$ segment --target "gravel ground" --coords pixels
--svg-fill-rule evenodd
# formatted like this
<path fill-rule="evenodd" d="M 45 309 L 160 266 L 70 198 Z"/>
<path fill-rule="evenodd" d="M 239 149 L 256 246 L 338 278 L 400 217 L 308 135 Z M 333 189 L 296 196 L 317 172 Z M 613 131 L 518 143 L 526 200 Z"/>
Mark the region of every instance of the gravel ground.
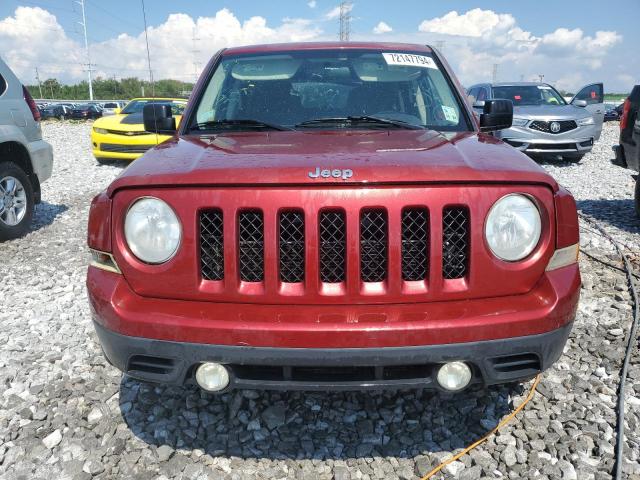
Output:
<path fill-rule="evenodd" d="M 84 282 L 88 254 L 84 243 L 89 200 L 121 171 L 123 164 L 99 166 L 91 156 L 88 141 L 90 124 L 45 123 L 43 132 L 55 149 L 54 177 L 43 186 L 43 203 L 37 207 L 33 229 L 27 236 L 0 246 L 0 324 L 0 382 L 0 479 L 88 479 L 92 478 L 187 479 L 414 479 L 486 432 L 523 400 L 531 384 L 503 386 L 451 396 L 415 391 L 376 393 L 285 393 L 242 391 L 211 398 L 194 388 L 157 387 L 124 377 L 105 362 L 92 329 Z M 543 376 L 534 400 L 496 436 L 446 468 L 440 478 L 492 478 L 609 479 L 613 466 L 616 387 L 632 310 L 624 274 L 583 256 L 581 262 L 584 284 L 578 316 L 563 358 Z M 590 215 L 632 250 L 640 251 L 640 222 L 633 217 L 631 172 L 609 165 L 610 147 L 617 139 L 617 125 L 606 125 L 600 144 L 579 164 L 545 164 L 555 177 L 574 193 L 584 213 Z M 630 373 L 627 403 L 626 478 L 640 480 L 640 364 L 636 351 Z M 581 243 L 587 251 L 620 266 L 607 240 L 585 229 Z"/>

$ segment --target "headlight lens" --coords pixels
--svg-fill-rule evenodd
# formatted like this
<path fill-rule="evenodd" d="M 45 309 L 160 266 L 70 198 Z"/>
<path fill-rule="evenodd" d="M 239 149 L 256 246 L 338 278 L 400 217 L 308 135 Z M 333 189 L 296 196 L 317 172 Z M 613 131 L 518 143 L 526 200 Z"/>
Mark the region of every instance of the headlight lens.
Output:
<path fill-rule="evenodd" d="M 164 263 L 174 256 L 179 246 L 181 239 L 181 225 L 175 213 L 167 203 L 156 198 L 144 197 L 136 201 L 128 210 L 125 220 L 124 231 L 127 244 L 135 256 L 143 262 L 154 264 Z"/>
<path fill-rule="evenodd" d="M 503 197 L 493 205 L 487 217 L 485 228 L 485 236 L 492 253 L 504 261 L 518 261 L 529 255 L 537 245 L 541 234 L 541 216 L 536 206 L 528 196 L 520 194 L 510 194 Z"/>
<path fill-rule="evenodd" d="M 593 125 L 595 122 L 593 117 L 587 117 L 577 121 L 578 125 L 580 126 Z"/>
<path fill-rule="evenodd" d="M 94 128 L 94 130 L 96 133 L 103 134 L 108 134 L 108 130 L 101 128 Z"/>
<path fill-rule="evenodd" d="M 528 123 L 528 119 L 522 118 L 514 117 L 512 123 L 513 126 L 524 126 Z"/>

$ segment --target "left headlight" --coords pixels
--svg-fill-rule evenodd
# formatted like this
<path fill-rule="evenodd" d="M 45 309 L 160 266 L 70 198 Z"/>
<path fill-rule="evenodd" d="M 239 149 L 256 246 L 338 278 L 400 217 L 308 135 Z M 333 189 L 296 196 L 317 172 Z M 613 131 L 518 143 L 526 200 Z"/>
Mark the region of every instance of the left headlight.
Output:
<path fill-rule="evenodd" d="M 103 134 L 108 134 L 108 130 L 101 128 L 94 128 L 94 130 L 96 133 Z"/>
<path fill-rule="evenodd" d="M 164 263 L 173 257 L 177 251 L 181 240 L 181 225 L 175 213 L 167 203 L 159 199 L 151 197 L 144 197 L 135 201 L 126 214 L 124 229 L 125 236 L 128 246 L 136 257 L 146 263 L 155 264 Z"/>
<path fill-rule="evenodd" d="M 528 256 L 535 248 L 540 238 L 541 232 L 541 217 L 537 207 L 529 197 L 522 194 L 509 194 L 498 200 L 492 207 L 488 214 L 485 226 L 485 235 L 488 245 L 495 256 L 503 260 L 512 262 L 520 260 Z"/>
<path fill-rule="evenodd" d="M 580 126 L 593 125 L 595 122 L 593 117 L 591 116 L 589 117 L 583 118 L 578 120 L 577 123 Z"/>

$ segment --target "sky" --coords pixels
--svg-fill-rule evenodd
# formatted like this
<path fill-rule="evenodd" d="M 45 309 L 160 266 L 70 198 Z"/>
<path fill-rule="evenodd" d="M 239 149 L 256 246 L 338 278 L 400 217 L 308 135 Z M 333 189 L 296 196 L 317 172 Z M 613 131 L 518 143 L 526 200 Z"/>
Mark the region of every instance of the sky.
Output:
<path fill-rule="evenodd" d="M 640 80 L 640 57 L 637 53 L 640 37 L 637 21 L 640 16 L 640 0 L 584 0 L 492 1 L 380 0 L 353 0 L 351 11 L 351 40 L 390 41 L 430 44 L 439 47 L 464 85 L 492 80 L 494 73 L 498 81 L 537 80 L 542 74 L 545 81 L 567 91 L 576 91 L 583 85 L 603 80 L 606 92 L 625 93 Z M 194 81 L 208 60 L 219 48 L 248 44 L 299 41 L 337 40 L 339 29 L 339 0 L 244 0 L 238 1 L 200 0 L 146 0 L 145 4 L 153 75 L 155 79 L 166 78 Z M 54 77 L 64 83 L 73 83 L 86 78 L 87 54 L 84 45 L 81 9 L 78 0 L 0 0 L 0 55 L 26 84 L 36 83 L 36 67 L 41 80 Z M 95 76 L 122 78 L 134 76 L 148 78 L 142 0 L 84 0 L 90 57 Z"/>

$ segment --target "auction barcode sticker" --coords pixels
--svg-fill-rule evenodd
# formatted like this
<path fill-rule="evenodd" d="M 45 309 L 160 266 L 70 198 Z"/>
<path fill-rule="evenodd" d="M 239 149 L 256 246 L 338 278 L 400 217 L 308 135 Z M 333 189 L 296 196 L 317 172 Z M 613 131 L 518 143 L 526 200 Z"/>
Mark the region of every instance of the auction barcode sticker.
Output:
<path fill-rule="evenodd" d="M 410 66 L 426 68 L 438 69 L 437 65 L 431 57 L 422 55 L 399 53 L 390 53 L 386 52 L 382 54 L 386 63 L 389 65 L 406 66 Z"/>

